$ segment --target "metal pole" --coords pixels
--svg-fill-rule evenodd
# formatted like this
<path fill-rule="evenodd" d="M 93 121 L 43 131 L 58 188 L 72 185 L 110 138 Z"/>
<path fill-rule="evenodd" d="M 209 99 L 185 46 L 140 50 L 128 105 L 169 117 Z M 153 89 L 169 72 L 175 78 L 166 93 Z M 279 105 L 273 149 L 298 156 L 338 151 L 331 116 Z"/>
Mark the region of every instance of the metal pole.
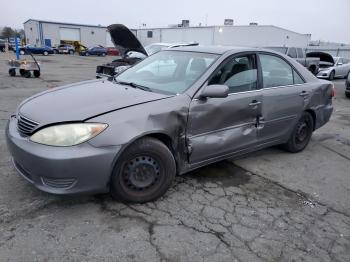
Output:
<path fill-rule="evenodd" d="M 18 39 L 16 35 L 15 37 L 15 41 L 16 55 L 16 59 L 19 60 L 19 52 Z"/>

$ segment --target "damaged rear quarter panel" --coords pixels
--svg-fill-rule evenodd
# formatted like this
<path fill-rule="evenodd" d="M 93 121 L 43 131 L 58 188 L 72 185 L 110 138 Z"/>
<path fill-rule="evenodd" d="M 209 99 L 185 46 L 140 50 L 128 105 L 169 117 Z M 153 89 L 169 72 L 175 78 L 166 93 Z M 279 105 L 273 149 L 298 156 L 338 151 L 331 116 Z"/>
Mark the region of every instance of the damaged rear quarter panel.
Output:
<path fill-rule="evenodd" d="M 102 133 L 88 142 L 97 147 L 117 145 L 121 145 L 122 149 L 119 154 L 128 146 L 137 139 L 148 135 L 161 134 L 166 136 L 171 142 L 171 149 L 177 162 L 180 172 L 186 161 L 187 157 L 185 145 L 185 137 L 189 106 L 191 100 L 189 96 L 185 94 L 175 96 L 122 109 L 115 111 L 91 119 L 87 122 L 95 122 L 108 123 L 109 127 Z"/>

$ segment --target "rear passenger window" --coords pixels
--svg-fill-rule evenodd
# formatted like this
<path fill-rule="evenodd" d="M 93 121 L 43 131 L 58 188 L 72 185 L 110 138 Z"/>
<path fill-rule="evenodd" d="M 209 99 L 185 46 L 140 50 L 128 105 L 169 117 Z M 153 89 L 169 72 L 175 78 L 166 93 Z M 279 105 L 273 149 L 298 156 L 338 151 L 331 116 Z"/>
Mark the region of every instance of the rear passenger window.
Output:
<path fill-rule="evenodd" d="M 300 76 L 295 70 L 293 70 L 294 84 L 301 84 L 305 83 L 304 81 Z"/>
<path fill-rule="evenodd" d="M 281 86 L 292 85 L 294 84 L 293 74 L 293 70 L 291 66 L 286 62 L 282 59 L 276 56 L 270 55 L 261 54 L 259 56 L 261 64 L 263 76 L 263 86 L 264 88 Z"/>

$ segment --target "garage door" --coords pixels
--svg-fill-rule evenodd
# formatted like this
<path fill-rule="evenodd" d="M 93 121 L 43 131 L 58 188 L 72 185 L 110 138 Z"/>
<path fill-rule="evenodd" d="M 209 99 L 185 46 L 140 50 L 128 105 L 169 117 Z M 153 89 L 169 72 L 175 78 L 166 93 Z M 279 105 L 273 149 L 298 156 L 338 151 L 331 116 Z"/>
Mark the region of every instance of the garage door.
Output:
<path fill-rule="evenodd" d="M 81 41 L 80 40 L 80 29 L 78 28 L 72 28 L 60 27 L 60 40 Z"/>

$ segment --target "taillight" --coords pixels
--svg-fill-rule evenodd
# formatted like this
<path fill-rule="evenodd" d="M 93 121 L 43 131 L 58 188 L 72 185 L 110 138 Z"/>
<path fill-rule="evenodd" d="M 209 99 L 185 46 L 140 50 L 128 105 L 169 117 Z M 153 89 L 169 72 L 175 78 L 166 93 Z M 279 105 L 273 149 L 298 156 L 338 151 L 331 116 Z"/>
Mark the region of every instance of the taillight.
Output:
<path fill-rule="evenodd" d="M 333 83 L 329 85 L 327 89 L 326 96 L 330 98 L 331 99 L 335 97 L 336 95 L 336 91 Z"/>
<path fill-rule="evenodd" d="M 332 84 L 331 89 L 331 98 L 334 98 L 336 95 L 336 91 L 334 85 L 335 84 Z"/>

